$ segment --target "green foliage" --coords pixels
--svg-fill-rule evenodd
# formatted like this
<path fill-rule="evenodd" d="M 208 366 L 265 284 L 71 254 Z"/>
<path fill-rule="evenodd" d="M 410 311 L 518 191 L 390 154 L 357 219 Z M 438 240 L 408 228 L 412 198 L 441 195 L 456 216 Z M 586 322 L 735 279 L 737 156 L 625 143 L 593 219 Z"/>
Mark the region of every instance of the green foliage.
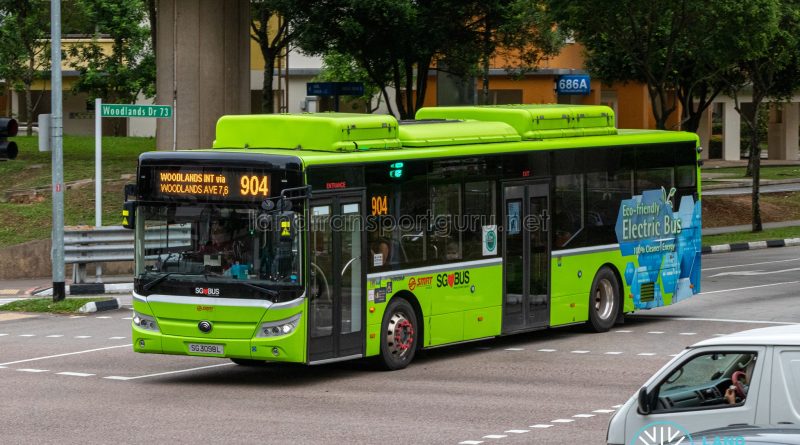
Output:
<path fill-rule="evenodd" d="M 284 54 L 288 47 L 298 33 L 298 29 L 295 25 L 296 17 L 300 12 L 301 3 L 293 0 L 251 0 L 251 13 L 250 36 L 258 45 L 265 62 L 264 67 L 264 76 L 262 88 L 262 113 L 274 113 L 273 81 L 273 71 L 276 67 L 276 62 Z M 273 17 L 277 17 L 277 25 L 269 19 Z"/>
<path fill-rule="evenodd" d="M 34 81 L 43 77 L 50 64 L 49 42 L 46 38 L 45 32 L 49 27 L 49 12 L 48 3 L 41 0 L 0 0 L 0 79 L 5 79 L 16 91 L 25 92 L 27 105 L 24 119 L 31 122 L 34 105 L 31 99 L 31 86 Z M 32 133 L 29 127 L 28 134 Z"/>
<path fill-rule="evenodd" d="M 0 311 L 29 312 L 69 313 L 75 313 L 88 302 L 94 302 L 108 299 L 106 298 L 68 298 L 58 302 L 53 302 L 52 298 L 27 298 L 8 303 L 4 305 L 0 305 Z"/>
<path fill-rule="evenodd" d="M 358 99 L 364 102 L 367 106 L 367 112 L 372 113 L 380 106 L 381 100 L 379 95 L 375 104 L 373 106 L 373 101 L 376 95 L 380 94 L 380 88 L 370 78 L 367 72 L 362 68 L 358 64 L 354 59 L 347 55 L 335 52 L 329 52 L 323 56 L 323 64 L 322 69 L 319 75 L 315 77 L 314 81 L 361 82 L 364 86 L 364 94 Z"/>
<path fill-rule="evenodd" d="M 147 10 L 142 0 L 80 0 L 76 6 L 82 9 L 89 22 L 95 25 L 97 35 L 107 35 L 112 41 L 111 52 L 104 52 L 103 47 L 96 38 L 87 43 L 76 43 L 69 48 L 69 56 L 73 58 L 72 67 L 78 71 L 80 76 L 74 87 L 75 92 L 87 92 L 92 97 L 102 98 L 105 103 L 133 103 L 141 92 L 151 98 L 155 93 L 155 58 L 150 42 L 150 30 L 146 24 Z"/>
<path fill-rule="evenodd" d="M 702 113 L 725 86 L 723 76 L 743 58 L 764 51 L 767 42 L 760 33 L 765 25 L 769 27 L 776 0 L 754 0 L 746 3 L 736 0 L 654 0 L 645 2 L 634 0 L 623 0 L 610 3 L 595 0 L 586 2 L 561 2 L 550 0 L 561 24 L 575 31 L 576 38 L 587 48 L 587 63 L 592 74 L 608 82 L 641 82 L 647 85 L 651 100 L 651 107 L 659 128 L 666 128 L 666 122 L 677 107 L 676 97 L 683 104 L 684 112 L 683 121 L 691 132 L 696 130 Z"/>
<path fill-rule="evenodd" d="M 417 109 L 421 107 L 425 96 L 429 72 L 435 59 L 463 50 L 465 43 L 472 42 L 473 36 L 466 25 L 472 18 L 473 6 L 470 2 L 451 0 L 431 0 L 422 2 L 411 0 L 304 0 L 296 26 L 300 33 L 298 44 L 304 52 L 319 55 L 335 52 L 349 56 L 364 69 L 374 84 L 380 88 L 390 110 L 396 108 L 401 118 L 412 118 Z M 391 86 L 395 91 L 394 101 L 390 101 L 387 90 Z"/>

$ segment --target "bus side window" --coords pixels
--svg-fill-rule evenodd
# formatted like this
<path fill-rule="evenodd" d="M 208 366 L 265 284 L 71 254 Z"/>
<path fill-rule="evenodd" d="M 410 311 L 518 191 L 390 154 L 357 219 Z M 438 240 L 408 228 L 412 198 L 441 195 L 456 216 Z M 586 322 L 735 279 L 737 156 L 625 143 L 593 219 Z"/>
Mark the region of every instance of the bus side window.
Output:
<path fill-rule="evenodd" d="M 554 203 L 553 208 L 554 248 L 575 247 L 575 239 L 583 228 L 584 219 L 583 214 L 584 204 L 583 189 L 583 177 L 580 173 L 571 175 L 556 175 Z"/>

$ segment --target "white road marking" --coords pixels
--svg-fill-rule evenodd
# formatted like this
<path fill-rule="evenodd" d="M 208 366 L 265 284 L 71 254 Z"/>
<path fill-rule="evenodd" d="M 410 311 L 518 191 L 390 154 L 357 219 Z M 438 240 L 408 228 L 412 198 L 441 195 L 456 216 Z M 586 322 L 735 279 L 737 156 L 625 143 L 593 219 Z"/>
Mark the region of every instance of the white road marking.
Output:
<path fill-rule="evenodd" d="M 620 333 L 631 333 L 634 331 L 628 330 L 617 330 L 613 332 Z"/>
<path fill-rule="evenodd" d="M 617 409 L 621 408 L 623 405 L 621 404 L 616 405 L 612 406 L 612 408 Z"/>
<path fill-rule="evenodd" d="M 83 335 L 79 336 L 75 336 L 74 338 L 79 339 L 84 339 L 91 338 L 91 336 L 88 336 Z"/>
<path fill-rule="evenodd" d="M 800 258 L 794 258 L 790 259 L 778 260 L 762 262 L 745 264 L 737 265 L 722 266 L 709 268 L 703 268 L 702 271 L 718 270 L 731 268 L 751 266 L 757 265 L 777 263 L 795 261 L 800 261 Z"/>
<path fill-rule="evenodd" d="M 676 357 L 680 354 L 671 354 L 668 356 L 672 357 Z"/>
<path fill-rule="evenodd" d="M 574 419 L 554 419 L 556 420 L 552 420 L 551 423 L 569 423 L 574 422 Z"/>
<path fill-rule="evenodd" d="M 591 352 L 587 350 L 574 350 L 570 352 L 576 354 L 585 354 Z"/>
<path fill-rule="evenodd" d="M 109 319 L 113 317 L 108 316 L 98 316 L 94 318 L 99 319 Z"/>
<path fill-rule="evenodd" d="M 187 369 L 159 373 L 137 376 L 130 377 L 118 376 L 109 376 L 104 378 L 108 379 L 117 380 L 130 380 L 146 378 L 158 376 L 189 372 L 197 370 L 213 368 L 217 367 L 234 365 L 234 363 L 221 363 L 223 364 L 218 364 Z"/>
<path fill-rule="evenodd" d="M 712 336 L 717 337 L 724 336 L 728 334 L 714 334 Z"/>
<path fill-rule="evenodd" d="M 595 414 L 578 414 L 571 417 L 578 418 L 588 418 L 595 417 Z"/>
<path fill-rule="evenodd" d="M 552 427 L 554 425 L 548 424 L 537 424 L 533 425 L 528 426 L 531 428 L 544 429 Z"/>
<path fill-rule="evenodd" d="M 483 441 L 468 440 L 466 441 L 459 442 L 459 445 L 478 445 L 483 443 Z"/>
<path fill-rule="evenodd" d="M 736 323 L 751 324 L 764 324 L 787 325 L 794 325 L 799 324 L 794 322 L 767 321 L 755 320 L 726 319 L 708 318 L 703 318 L 684 317 L 680 318 L 671 318 L 672 320 L 687 321 L 701 321 L 724 322 Z"/>
<path fill-rule="evenodd" d="M 36 335 L 34 334 L 23 334 L 19 335 L 19 337 L 33 337 Z"/>
<path fill-rule="evenodd" d="M 500 439 L 508 437 L 507 435 L 503 435 L 491 434 L 493 435 L 489 435 L 483 436 L 483 438 L 488 439 Z"/>
<path fill-rule="evenodd" d="M 0 337 L 9 335 L 10 334 L 4 333 L 0 333 Z"/>
<path fill-rule="evenodd" d="M 663 334 L 666 332 L 662 331 L 649 331 L 648 334 Z"/>
<path fill-rule="evenodd" d="M 644 353 L 639 353 L 636 355 L 641 356 L 654 356 L 658 354 L 654 353 L 646 352 Z"/>
<path fill-rule="evenodd" d="M 12 362 L 0 363 L 0 365 L 8 365 L 27 362 L 67 356 L 86 353 L 92 352 L 123 347 L 129 347 L 133 344 L 127 344 L 125 345 L 119 345 L 108 347 L 99 348 L 81 351 L 60 354 L 48 356 L 34 358 L 15 361 Z"/>
<path fill-rule="evenodd" d="M 38 369 L 27 368 L 23 368 L 21 369 L 17 369 L 17 371 L 23 372 L 40 373 L 44 372 L 48 372 L 48 370 Z"/>
<path fill-rule="evenodd" d="M 121 318 L 124 320 L 132 320 L 132 317 L 123 317 L 125 318 Z"/>
<path fill-rule="evenodd" d="M 68 372 L 60 372 L 56 374 L 59 375 L 72 376 L 81 377 L 85 377 L 94 376 L 95 374 L 86 373 Z"/>
<path fill-rule="evenodd" d="M 696 335 L 696 333 L 692 332 L 682 332 L 684 333 L 679 333 L 679 335 L 690 336 Z"/>
<path fill-rule="evenodd" d="M 524 351 L 524 348 L 507 348 L 504 350 L 509 351 Z"/>
<path fill-rule="evenodd" d="M 85 316 L 73 315 L 75 316 L 71 316 L 68 318 L 73 319 L 82 318 L 86 318 L 86 316 Z"/>
<path fill-rule="evenodd" d="M 728 272 L 724 272 L 712 275 L 708 278 L 720 277 L 725 276 L 756 276 L 789 272 L 793 272 L 800 271 L 800 268 L 792 268 L 788 269 L 785 269 L 769 271 L 757 270 L 748 271 Z"/>
<path fill-rule="evenodd" d="M 610 409 L 600 409 L 592 411 L 593 413 L 597 413 L 604 414 L 612 413 L 616 410 Z"/>
<path fill-rule="evenodd" d="M 59 338 L 64 336 L 60 334 L 55 334 L 53 335 L 48 335 L 47 338 Z"/>
<path fill-rule="evenodd" d="M 127 337 L 116 336 L 114 337 L 109 337 L 109 339 L 113 340 L 124 339 Z"/>
<path fill-rule="evenodd" d="M 766 284 L 762 285 L 750 286 L 746 287 L 729 289 L 719 290 L 714 291 L 702 292 L 697 295 L 704 295 L 725 292 L 731 292 L 750 289 L 766 287 L 782 285 L 791 284 L 795 284 L 800 283 L 800 280 L 797 281 L 783 282 Z"/>
<path fill-rule="evenodd" d="M 530 430 L 523 430 L 517 429 L 514 429 L 505 431 L 503 432 L 507 433 L 518 434 L 522 434 L 530 432 Z"/>
<path fill-rule="evenodd" d="M 608 351 L 610 352 L 605 352 L 606 355 L 618 355 L 623 354 L 623 352 L 617 351 Z"/>
<path fill-rule="evenodd" d="M 542 352 L 556 352 L 556 350 L 554 349 L 540 349 L 537 351 Z"/>

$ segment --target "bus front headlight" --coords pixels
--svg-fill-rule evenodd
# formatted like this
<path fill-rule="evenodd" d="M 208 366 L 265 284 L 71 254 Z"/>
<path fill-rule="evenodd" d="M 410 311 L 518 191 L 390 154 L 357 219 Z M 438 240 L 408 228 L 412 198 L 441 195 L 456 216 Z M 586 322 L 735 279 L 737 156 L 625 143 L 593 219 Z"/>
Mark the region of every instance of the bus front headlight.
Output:
<path fill-rule="evenodd" d="M 287 319 L 271 322 L 261 324 L 260 328 L 256 336 L 261 338 L 268 337 L 273 337 L 287 335 L 293 332 L 298 325 L 301 318 L 302 312 Z"/>
<path fill-rule="evenodd" d="M 134 315 L 132 319 L 133 324 L 139 328 L 155 332 L 159 332 L 159 329 L 155 319 L 153 317 L 141 314 L 134 312 Z"/>

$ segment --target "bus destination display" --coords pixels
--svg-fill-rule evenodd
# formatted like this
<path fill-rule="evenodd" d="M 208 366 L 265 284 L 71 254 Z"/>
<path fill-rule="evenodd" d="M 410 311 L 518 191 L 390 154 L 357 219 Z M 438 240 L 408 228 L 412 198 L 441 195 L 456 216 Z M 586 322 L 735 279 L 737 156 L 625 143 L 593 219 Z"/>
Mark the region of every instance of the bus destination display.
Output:
<path fill-rule="evenodd" d="M 208 170 L 200 172 L 191 172 L 176 170 L 153 171 L 153 194 L 160 195 L 164 197 L 188 197 L 212 199 L 241 199 L 248 200 L 268 197 L 270 189 L 270 175 L 246 170 L 240 171 L 234 171 L 226 170 L 209 172 Z"/>

